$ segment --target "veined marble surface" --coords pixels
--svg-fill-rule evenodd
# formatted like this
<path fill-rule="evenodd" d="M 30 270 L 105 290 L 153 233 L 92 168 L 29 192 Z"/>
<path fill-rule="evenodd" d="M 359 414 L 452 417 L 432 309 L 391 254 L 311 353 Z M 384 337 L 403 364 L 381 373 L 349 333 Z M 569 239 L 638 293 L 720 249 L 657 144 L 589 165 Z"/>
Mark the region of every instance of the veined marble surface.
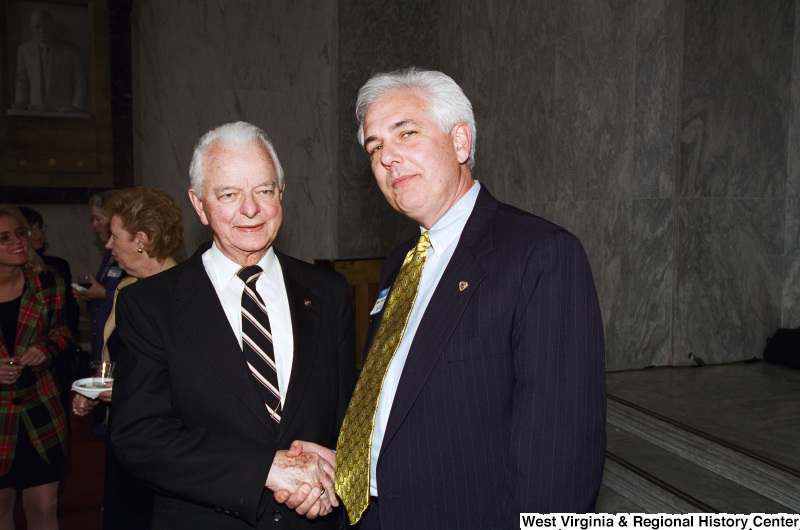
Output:
<path fill-rule="evenodd" d="M 184 257 L 209 236 L 187 200 L 188 168 L 194 144 L 211 127 L 241 118 L 263 127 L 273 140 L 287 175 L 283 224 L 276 246 L 303 259 L 380 257 L 416 229 L 388 206 L 376 186 L 363 151 L 355 142 L 354 104 L 357 90 L 371 73 L 412 65 L 441 69 L 458 81 L 474 104 L 477 121 L 477 177 L 498 198 L 563 225 L 583 241 L 597 284 L 607 340 L 607 365 L 611 370 L 688 362 L 690 350 L 712 363 L 757 357 L 776 327 L 800 327 L 800 12 L 797 0 L 712 0 L 547 0 L 535 3 L 443 0 L 341 1 L 136 0 L 133 9 L 135 184 L 161 187 L 173 194 L 183 207 L 186 226 Z M 74 273 L 95 270 L 99 259 L 85 206 L 35 206 L 46 216 L 51 253 L 70 259 Z"/>
<path fill-rule="evenodd" d="M 186 221 L 185 245 L 189 254 L 208 236 L 208 230 L 201 226 L 186 197 L 189 164 L 195 142 L 208 130 L 223 123 L 240 120 L 251 122 L 265 130 L 274 144 L 285 173 L 287 185 L 283 198 L 284 219 L 275 247 L 308 261 L 321 256 L 333 256 L 337 225 L 336 146 L 337 130 L 331 116 L 335 111 L 336 25 L 337 3 L 319 0 L 248 2 L 213 0 L 205 2 L 140 0 L 135 3 L 132 17 L 134 30 L 134 86 L 135 114 L 136 184 L 163 187 L 180 198 Z"/>
<path fill-rule="evenodd" d="M 783 200 L 727 199 L 687 199 L 678 202 L 676 239 L 679 243 L 676 253 L 675 344 L 673 365 L 690 364 L 685 358 L 692 351 L 708 362 L 727 362 L 758 357 L 762 354 L 766 340 L 780 324 L 783 250 Z"/>
<path fill-rule="evenodd" d="M 608 369 L 691 363 L 685 356 L 692 350 L 709 362 L 726 362 L 760 355 L 766 338 L 779 326 L 798 325 L 798 281 L 797 202 L 782 197 L 797 197 L 800 144 L 797 139 L 798 94 L 796 45 L 795 0 L 784 0 L 770 5 L 749 1 L 691 3 L 680 0 L 644 0 L 635 2 L 542 2 L 534 9 L 520 3 L 449 3 L 451 40 L 442 61 L 473 100 L 478 123 L 478 176 L 499 198 L 565 226 L 581 238 L 593 268 L 605 324 Z"/>
<path fill-rule="evenodd" d="M 488 2 L 481 0 L 341 0 L 203 0 L 135 0 L 132 15 L 135 183 L 167 189 L 180 202 L 186 220 L 184 257 L 210 236 L 187 201 L 188 168 L 194 144 L 204 132 L 221 123 L 242 119 L 263 127 L 273 140 L 286 173 L 284 221 L 275 246 L 304 260 L 380 257 L 415 231 L 415 225 L 387 206 L 371 174 L 366 156 L 356 142 L 353 112 L 357 90 L 372 73 L 413 65 L 443 70 L 460 83 L 473 104 L 477 121 L 476 177 L 499 199 L 549 219 L 576 233 L 584 245 L 594 274 L 604 318 L 609 370 L 688 363 L 691 350 L 711 364 L 758 357 L 776 328 L 800 325 L 800 0 L 545 0 L 538 2 Z M 51 253 L 69 259 L 74 273 L 95 271 L 100 256 L 84 205 L 33 205 L 46 216 Z"/>

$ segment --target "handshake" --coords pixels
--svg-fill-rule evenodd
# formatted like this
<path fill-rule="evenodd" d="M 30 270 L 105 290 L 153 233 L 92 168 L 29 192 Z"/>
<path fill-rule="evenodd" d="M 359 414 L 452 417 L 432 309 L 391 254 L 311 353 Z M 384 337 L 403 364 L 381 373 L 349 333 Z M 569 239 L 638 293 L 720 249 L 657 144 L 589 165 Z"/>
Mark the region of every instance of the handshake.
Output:
<path fill-rule="evenodd" d="M 312 442 L 294 441 L 288 451 L 278 451 L 274 458 L 265 486 L 273 492 L 275 500 L 309 519 L 327 515 L 339 504 L 334 490 L 335 452 Z"/>

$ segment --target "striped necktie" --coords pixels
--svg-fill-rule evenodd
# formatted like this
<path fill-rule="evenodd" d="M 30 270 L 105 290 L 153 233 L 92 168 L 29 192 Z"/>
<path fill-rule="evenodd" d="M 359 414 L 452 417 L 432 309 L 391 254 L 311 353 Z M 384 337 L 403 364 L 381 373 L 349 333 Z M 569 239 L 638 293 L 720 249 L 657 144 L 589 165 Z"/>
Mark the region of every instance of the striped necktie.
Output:
<path fill-rule="evenodd" d="M 392 288 L 383 317 L 348 407 L 336 446 L 337 463 L 335 474 L 335 489 L 346 508 L 351 525 L 358 522 L 369 503 L 370 463 L 372 439 L 377 406 L 386 372 L 400 343 L 416 297 L 427 251 L 431 244 L 426 230 L 421 236 L 415 248 L 408 252 Z"/>
<path fill-rule="evenodd" d="M 262 268 L 256 265 L 242 268 L 237 274 L 245 284 L 241 302 L 242 310 L 242 345 L 244 356 L 249 368 L 257 383 L 271 418 L 278 424 L 281 420 L 280 411 L 281 403 L 275 358 L 272 341 L 272 336 L 267 311 L 263 301 L 256 289 L 256 282 L 262 273 Z"/>

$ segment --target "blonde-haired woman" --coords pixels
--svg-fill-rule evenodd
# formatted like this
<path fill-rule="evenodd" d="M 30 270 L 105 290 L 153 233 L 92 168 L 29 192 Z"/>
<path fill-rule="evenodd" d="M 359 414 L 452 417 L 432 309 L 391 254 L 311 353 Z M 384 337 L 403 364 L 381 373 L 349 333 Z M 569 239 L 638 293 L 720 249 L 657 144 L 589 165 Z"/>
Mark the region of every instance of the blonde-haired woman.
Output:
<path fill-rule="evenodd" d="M 180 208 L 175 200 L 166 192 L 160 189 L 139 187 L 121 190 L 104 205 L 105 212 L 109 219 L 110 236 L 106 245 L 119 266 L 128 276 L 119 283 L 116 292 L 136 281 L 153 275 L 176 265 L 173 257 L 182 243 L 183 224 Z M 148 529 L 153 495 L 135 479 L 122 470 L 113 453 L 113 447 L 107 444 L 106 478 L 104 512 L 104 529 Z M 116 360 L 118 346 L 114 309 L 106 322 L 102 355 L 104 360 Z M 73 412 L 82 417 L 101 401 L 111 403 L 112 390 L 100 394 L 98 400 L 91 400 L 77 393 L 73 400 Z"/>
<path fill-rule="evenodd" d="M 57 493 L 67 452 L 67 425 L 52 364 L 53 357 L 68 347 L 70 335 L 65 323 L 64 309 L 65 295 L 63 280 L 55 272 L 44 271 L 41 259 L 29 244 L 30 230 L 25 218 L 14 208 L 0 206 L 0 528 L 14 528 L 14 508 L 17 490 L 22 490 L 23 506 L 29 529 L 57 529 Z"/>

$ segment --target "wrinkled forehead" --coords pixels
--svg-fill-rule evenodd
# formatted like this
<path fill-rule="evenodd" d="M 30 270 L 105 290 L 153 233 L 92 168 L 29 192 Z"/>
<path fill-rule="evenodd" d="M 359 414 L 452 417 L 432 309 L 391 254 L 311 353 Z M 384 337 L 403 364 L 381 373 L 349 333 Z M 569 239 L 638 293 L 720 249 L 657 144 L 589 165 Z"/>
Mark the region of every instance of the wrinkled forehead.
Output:
<path fill-rule="evenodd" d="M 244 144 L 235 144 L 218 142 L 208 147 L 205 155 L 203 187 L 204 191 L 222 186 L 227 187 L 247 187 L 272 182 L 278 183 L 278 177 L 276 165 L 269 151 L 263 146 L 256 142 L 252 142 Z"/>
<path fill-rule="evenodd" d="M 221 141 L 217 141 L 206 147 L 205 160 L 206 165 L 211 165 L 217 167 L 236 158 L 245 159 L 254 163 L 261 162 L 268 164 L 271 170 L 275 171 L 275 163 L 269 150 L 264 146 L 258 142 L 254 141 L 245 143 L 234 143 Z"/>

